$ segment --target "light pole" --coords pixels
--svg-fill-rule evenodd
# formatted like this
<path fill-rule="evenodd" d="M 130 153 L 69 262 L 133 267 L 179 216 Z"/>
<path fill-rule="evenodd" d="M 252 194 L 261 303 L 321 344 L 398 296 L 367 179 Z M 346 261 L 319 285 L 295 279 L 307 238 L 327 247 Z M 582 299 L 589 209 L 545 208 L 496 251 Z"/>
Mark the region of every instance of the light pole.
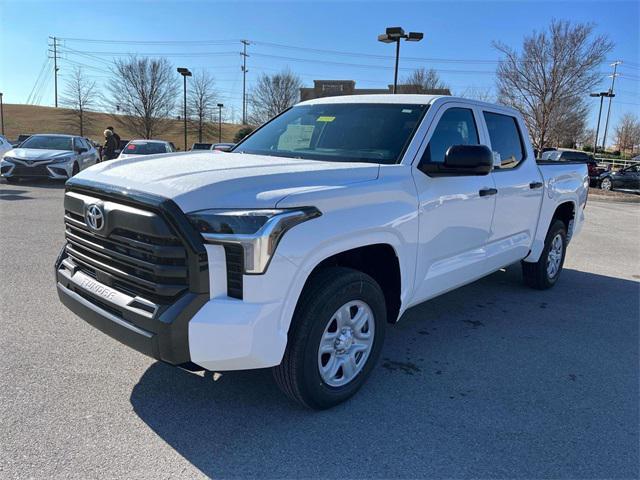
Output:
<path fill-rule="evenodd" d="M 222 108 L 225 106 L 221 103 L 218 103 L 217 106 L 219 110 L 219 143 L 221 143 L 221 138 L 222 124 L 221 120 Z"/>
<path fill-rule="evenodd" d="M 187 98 L 186 81 L 187 77 L 192 76 L 192 73 L 186 68 L 179 67 L 177 70 L 183 77 L 184 82 L 184 86 L 183 93 L 184 91 L 183 106 L 184 132 L 184 150 L 187 151 Z"/>
<path fill-rule="evenodd" d="M 3 94 L 4 93 L 0 92 L 0 119 L 1 129 L 1 133 L 4 137 L 5 132 L 4 125 L 3 103 Z"/>
<path fill-rule="evenodd" d="M 397 94 L 397 83 L 399 60 L 400 44 L 400 40 L 404 39 L 407 41 L 419 41 L 423 39 L 424 34 L 421 32 L 409 32 L 407 35 L 401 27 L 390 27 L 386 29 L 384 34 L 378 35 L 378 41 L 385 43 L 391 43 L 396 42 L 395 68 L 394 73 L 393 94 Z"/>
<path fill-rule="evenodd" d="M 603 102 L 604 97 L 614 97 L 615 94 L 608 92 L 600 92 L 598 93 L 591 93 L 590 96 L 593 97 L 600 97 L 600 103 L 598 117 L 596 132 L 594 140 L 594 144 L 593 153 L 595 158 L 597 151 L 597 144 L 599 132 Z"/>

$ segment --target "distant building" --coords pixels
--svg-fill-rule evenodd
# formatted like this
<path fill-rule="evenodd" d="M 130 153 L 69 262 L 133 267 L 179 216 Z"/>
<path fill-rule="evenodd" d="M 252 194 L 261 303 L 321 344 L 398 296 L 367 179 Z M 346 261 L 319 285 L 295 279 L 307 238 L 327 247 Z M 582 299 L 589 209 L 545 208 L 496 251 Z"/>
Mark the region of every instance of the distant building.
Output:
<path fill-rule="evenodd" d="M 300 88 L 300 100 L 303 101 L 316 98 L 347 95 L 386 94 L 392 93 L 394 87 L 390 84 L 387 89 L 379 89 L 355 88 L 356 82 L 352 80 L 314 80 L 314 86 Z M 435 95 L 451 95 L 450 89 L 428 89 L 423 91 L 414 85 L 409 85 L 399 84 L 397 87 L 397 93 L 417 93 Z"/>

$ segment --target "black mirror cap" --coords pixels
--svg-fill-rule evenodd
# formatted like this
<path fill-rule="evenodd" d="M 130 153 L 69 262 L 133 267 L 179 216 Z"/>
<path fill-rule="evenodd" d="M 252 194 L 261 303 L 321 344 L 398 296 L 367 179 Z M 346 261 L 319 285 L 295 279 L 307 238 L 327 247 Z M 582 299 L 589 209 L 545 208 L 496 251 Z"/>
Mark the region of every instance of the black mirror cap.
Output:
<path fill-rule="evenodd" d="M 480 176 L 489 174 L 493 168 L 493 153 L 486 145 L 454 145 L 449 147 L 445 155 L 444 163 L 426 163 L 420 166 L 421 171 L 430 176 Z"/>

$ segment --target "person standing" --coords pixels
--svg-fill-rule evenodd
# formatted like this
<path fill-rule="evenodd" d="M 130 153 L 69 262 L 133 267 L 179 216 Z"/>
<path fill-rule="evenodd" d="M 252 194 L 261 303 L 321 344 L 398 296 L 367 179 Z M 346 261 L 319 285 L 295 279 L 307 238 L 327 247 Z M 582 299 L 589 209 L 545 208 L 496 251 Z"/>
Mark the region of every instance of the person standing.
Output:
<path fill-rule="evenodd" d="M 111 160 L 116 158 L 116 149 L 118 145 L 115 138 L 113 131 L 106 129 L 104 132 L 105 141 L 102 147 L 102 161 L 107 160 Z"/>
<path fill-rule="evenodd" d="M 116 142 L 116 149 L 119 150 L 121 146 L 121 137 L 115 131 L 113 126 L 112 126 L 105 127 L 112 132 Z"/>

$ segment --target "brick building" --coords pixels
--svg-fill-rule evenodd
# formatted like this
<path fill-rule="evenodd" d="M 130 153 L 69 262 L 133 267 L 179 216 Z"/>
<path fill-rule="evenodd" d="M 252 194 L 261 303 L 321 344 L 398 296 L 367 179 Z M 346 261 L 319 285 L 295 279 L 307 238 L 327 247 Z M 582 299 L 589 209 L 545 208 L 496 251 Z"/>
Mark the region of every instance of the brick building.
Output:
<path fill-rule="evenodd" d="M 387 89 L 356 88 L 356 82 L 352 80 L 314 80 L 314 86 L 300 88 L 300 100 L 303 101 L 316 98 L 345 95 L 385 94 L 392 93 L 393 86 L 389 85 Z M 397 93 L 416 93 L 436 95 L 451 95 L 449 89 L 431 89 L 419 91 L 415 85 L 405 85 L 399 84 L 397 87 Z"/>

